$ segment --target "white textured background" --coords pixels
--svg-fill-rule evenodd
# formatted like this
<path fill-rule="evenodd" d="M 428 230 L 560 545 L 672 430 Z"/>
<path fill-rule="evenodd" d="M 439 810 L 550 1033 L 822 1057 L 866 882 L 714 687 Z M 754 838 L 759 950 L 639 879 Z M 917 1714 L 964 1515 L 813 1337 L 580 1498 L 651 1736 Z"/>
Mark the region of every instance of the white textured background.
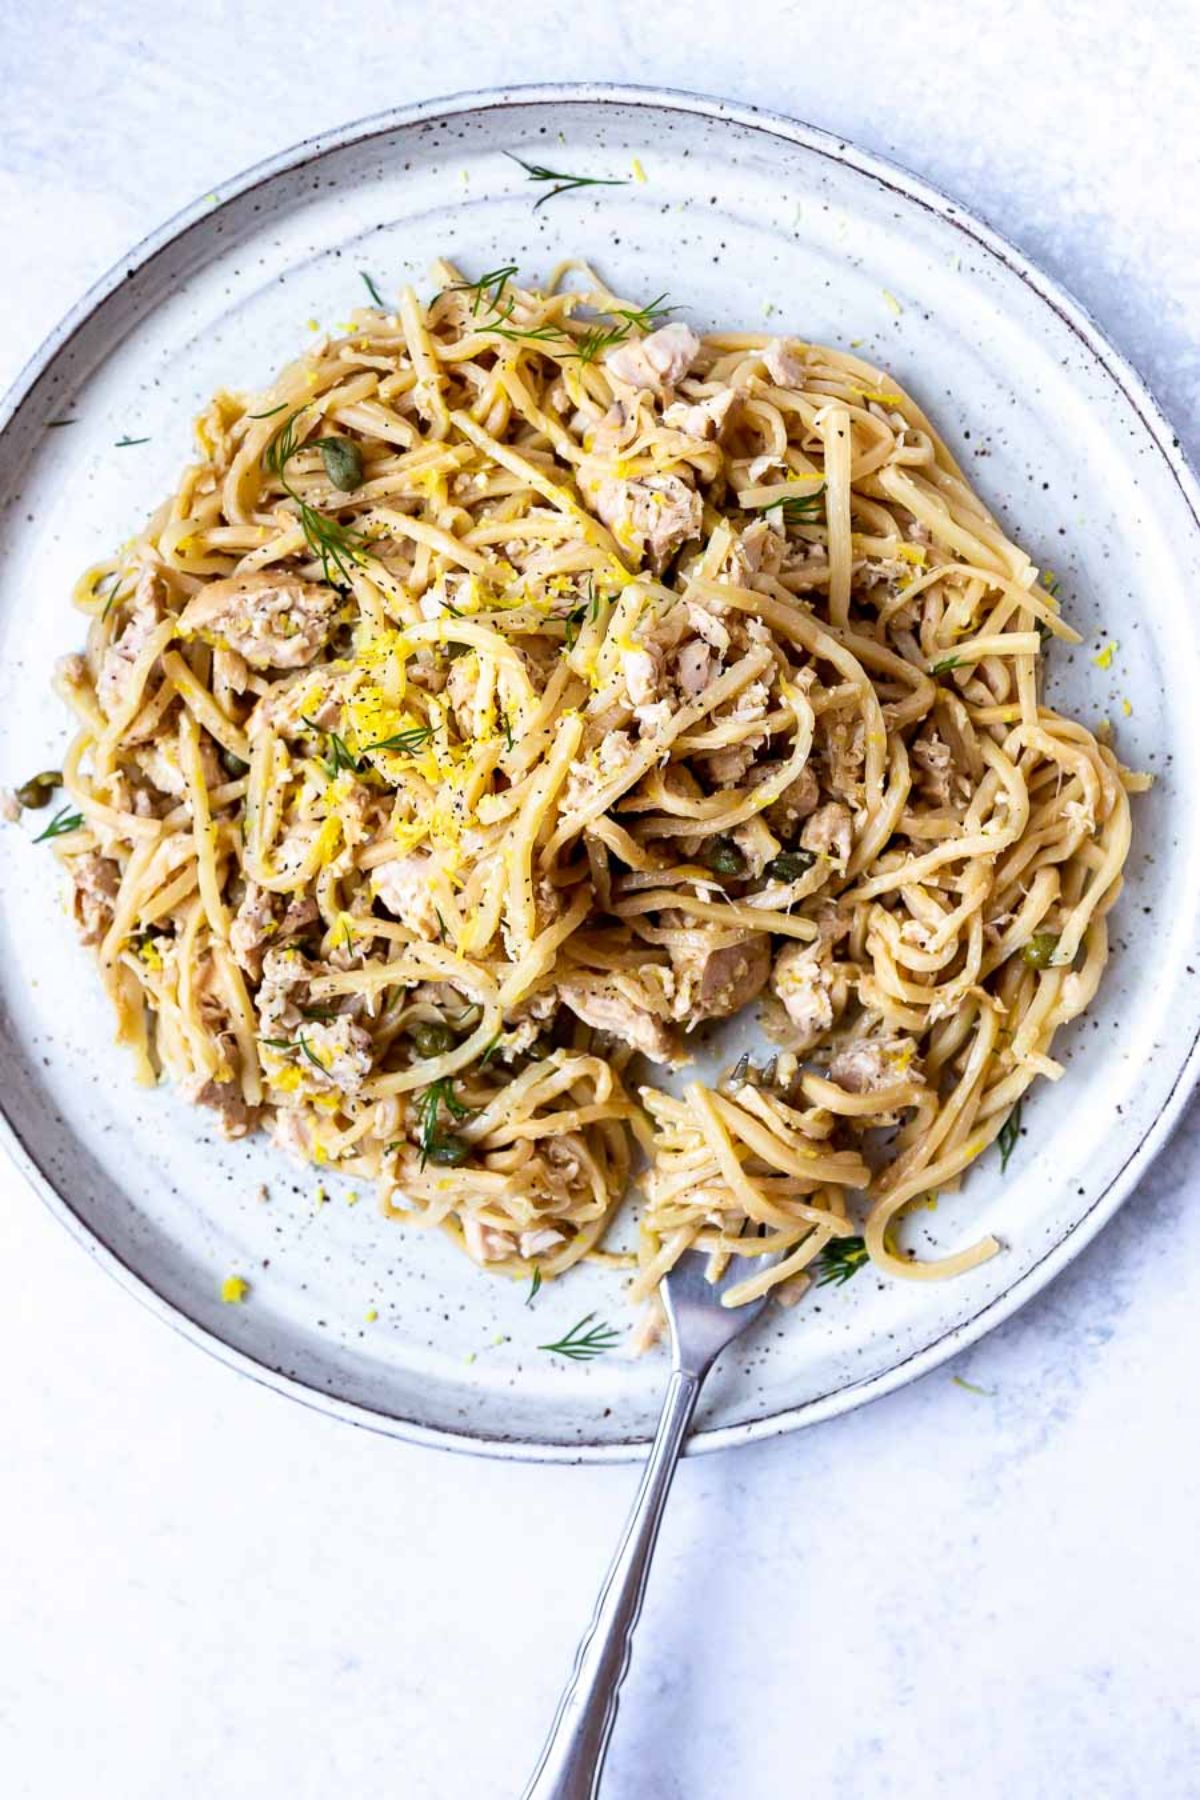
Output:
<path fill-rule="evenodd" d="M 1170 1800 L 1200 1794 L 1200 1207 L 1200 1109 L 1140 1193 L 1058 1285 L 963 1360 L 978 1397 L 941 1372 L 862 1413 L 793 1438 L 685 1465 L 669 1513 L 604 1785 L 605 1800 L 924 1800 Z M 636 1480 L 635 1471 L 500 1466 L 441 1456 L 350 1431 L 242 1382 L 154 1323 L 93 1268 L 6 1168 L 0 1178 L 0 1793 L 8 1800 L 514 1800 L 530 1764 Z M 425 95 L 521 81 L 592 78 L 676 85 L 768 105 L 849 136 L 951 189 L 1071 287 L 1149 378 L 1194 454 L 1200 446 L 1200 12 L 1195 3 L 859 1 L 853 6 L 617 0 L 598 6 L 471 0 L 163 5 L 0 0 L 0 378 L 10 379 L 60 313 L 133 241 L 221 178 L 324 127 Z"/>

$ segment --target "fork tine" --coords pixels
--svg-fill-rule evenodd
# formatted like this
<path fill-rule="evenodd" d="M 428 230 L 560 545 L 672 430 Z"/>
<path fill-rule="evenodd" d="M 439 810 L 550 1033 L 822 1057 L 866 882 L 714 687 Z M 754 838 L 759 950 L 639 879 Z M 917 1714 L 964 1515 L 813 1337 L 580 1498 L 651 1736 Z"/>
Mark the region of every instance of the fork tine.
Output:
<path fill-rule="evenodd" d="M 663 1278 L 661 1291 L 671 1334 L 674 1365 L 696 1375 L 705 1373 L 720 1352 L 760 1317 L 769 1296 L 764 1295 L 734 1309 L 722 1305 L 722 1294 L 763 1267 L 763 1259 L 732 1255 L 717 1281 L 710 1281 L 706 1254 L 689 1249 Z"/>

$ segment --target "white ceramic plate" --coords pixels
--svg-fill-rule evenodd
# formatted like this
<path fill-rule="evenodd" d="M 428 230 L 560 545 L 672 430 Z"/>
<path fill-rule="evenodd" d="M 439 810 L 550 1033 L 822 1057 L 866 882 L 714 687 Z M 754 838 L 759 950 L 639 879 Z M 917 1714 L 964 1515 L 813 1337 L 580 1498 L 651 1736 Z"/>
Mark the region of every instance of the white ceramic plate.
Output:
<path fill-rule="evenodd" d="M 763 327 L 861 347 L 921 399 L 1011 533 L 1060 575 L 1066 608 L 1088 646 L 1052 652 L 1054 698 L 1089 719 L 1114 718 L 1121 755 L 1160 777 L 1137 807 L 1128 887 L 1115 916 L 1115 954 L 1097 1005 L 1066 1040 L 1063 1082 L 1037 1090 L 1005 1178 L 994 1155 L 916 1228 L 919 1249 L 947 1249 L 994 1230 L 1006 1252 L 953 1284 L 883 1284 L 867 1273 L 774 1317 L 727 1359 L 707 1390 L 697 1448 L 746 1441 L 842 1411 L 925 1371 L 1004 1318 L 1062 1267 L 1109 1217 L 1164 1140 L 1196 1075 L 1200 724 L 1200 533 L 1195 485 L 1147 391 L 1075 305 L 983 226 L 915 180 L 812 129 L 711 101 L 637 90 L 544 88 L 431 102 L 312 141 L 208 197 L 116 268 L 48 341 L 10 400 L 0 454 L 5 553 L 0 565 L 0 781 L 8 785 L 57 760 L 67 723 L 46 691 L 53 659 L 83 635 L 67 599 L 78 570 L 130 534 L 190 459 L 190 419 L 216 387 L 255 387 L 309 341 L 306 320 L 334 328 L 363 297 L 362 270 L 390 294 L 445 252 L 474 274 L 512 260 L 534 277 L 573 251 L 595 260 L 619 291 L 649 299 L 666 289 L 693 323 Z M 328 1204 L 317 1205 L 318 1176 L 283 1163 L 265 1144 L 224 1145 L 210 1115 L 134 1085 L 91 968 L 62 914 L 53 857 L 11 829 L 0 840 L 2 1090 L 12 1149 L 49 1204 L 91 1253 L 164 1318 L 241 1371 L 358 1424 L 458 1448 L 537 1458 L 621 1458 L 649 1435 L 663 1386 L 659 1358 L 567 1364 L 536 1349 L 590 1310 L 621 1322 L 625 1303 L 611 1275 L 584 1269 L 538 1295 L 479 1274 L 447 1240 L 387 1223 L 330 1179 Z M 564 195 L 533 211 L 538 194 L 505 152 L 571 172 L 646 179 Z M 245 1306 L 222 1306 L 219 1285 L 234 1270 L 253 1282 Z M 1109 672 L 1090 661 L 1102 626 L 1121 641 Z"/>

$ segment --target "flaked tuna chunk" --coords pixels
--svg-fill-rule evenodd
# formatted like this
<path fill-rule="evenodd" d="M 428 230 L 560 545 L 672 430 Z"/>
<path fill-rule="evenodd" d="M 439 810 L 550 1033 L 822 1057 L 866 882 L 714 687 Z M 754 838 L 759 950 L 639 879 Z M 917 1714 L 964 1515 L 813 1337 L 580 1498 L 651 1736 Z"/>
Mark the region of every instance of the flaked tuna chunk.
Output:
<path fill-rule="evenodd" d="M 700 534 L 704 512 L 699 494 L 678 476 L 669 474 L 638 480 L 606 479 L 599 484 L 596 495 L 596 511 L 624 549 L 642 554 L 656 573 L 661 572 L 682 543 Z"/>
<path fill-rule="evenodd" d="M 330 638 L 340 597 L 329 587 L 281 572 L 262 571 L 210 582 L 189 601 L 180 618 L 181 633 L 212 641 L 241 655 L 247 664 L 258 669 L 296 669 L 311 663 Z"/>
<path fill-rule="evenodd" d="M 661 327 L 640 340 L 625 342 L 609 350 L 605 358 L 605 367 L 612 379 L 634 389 L 647 390 L 660 394 L 677 384 L 687 372 L 700 348 L 700 340 L 686 324 L 674 322 Z"/>

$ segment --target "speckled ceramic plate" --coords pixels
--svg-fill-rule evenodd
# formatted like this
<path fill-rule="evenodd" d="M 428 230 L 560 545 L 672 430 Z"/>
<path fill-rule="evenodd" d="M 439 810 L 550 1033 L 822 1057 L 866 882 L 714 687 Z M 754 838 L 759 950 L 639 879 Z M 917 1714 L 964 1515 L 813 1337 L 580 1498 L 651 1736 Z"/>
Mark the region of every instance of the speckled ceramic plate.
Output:
<path fill-rule="evenodd" d="M 1054 698 L 1090 719 L 1111 716 L 1122 755 L 1160 778 L 1136 809 L 1135 851 L 1116 919 L 1114 958 L 1098 1003 L 1065 1042 L 1065 1078 L 1036 1092 L 1006 1178 L 993 1157 L 917 1228 L 920 1248 L 945 1250 L 994 1230 L 1005 1254 L 955 1283 L 883 1285 L 868 1275 L 773 1317 L 729 1358 L 708 1387 L 696 1447 L 734 1444 L 831 1415 L 920 1374 L 1003 1319 L 1065 1264 L 1112 1213 L 1166 1136 L 1196 1075 L 1200 718 L 1200 531 L 1195 484 L 1146 390 L 1077 307 L 985 227 L 916 180 L 821 133 L 774 117 L 677 94 L 597 88 L 540 89 L 431 102 L 312 141 L 207 197 L 116 268 L 50 338 L 8 403 L 0 460 L 5 552 L 0 567 L 0 782 L 55 763 L 67 725 L 46 689 L 53 660 L 82 636 L 67 599 L 77 571 L 132 531 L 190 458 L 190 419 L 216 387 L 255 386 L 305 345 L 309 319 L 334 327 L 363 296 L 362 270 L 389 294 L 444 252 L 475 273 L 511 261 L 536 278 L 573 251 L 594 259 L 619 291 L 648 298 L 667 290 L 693 323 L 762 327 L 860 346 L 920 398 L 1010 531 L 1061 577 L 1065 605 L 1089 647 L 1052 653 Z M 281 1162 L 265 1144 L 224 1145 L 209 1115 L 134 1085 L 91 968 L 61 911 L 56 864 L 23 830 L 0 839 L 2 1091 L 11 1149 L 56 1214 L 99 1261 L 164 1319 L 241 1371 L 345 1419 L 412 1439 L 511 1456 L 617 1459 L 647 1438 L 663 1387 L 659 1358 L 567 1364 L 536 1349 L 590 1310 L 620 1321 L 625 1303 L 612 1275 L 584 1269 L 525 1304 L 525 1290 L 481 1275 L 444 1239 L 388 1224 L 333 1180 L 319 1205 L 317 1176 Z M 544 206 L 508 154 L 626 182 L 562 195 Z M 236 1270 L 253 1284 L 246 1305 L 221 1305 L 221 1279 Z M 1102 625 L 1120 640 L 1110 670 L 1090 660 Z"/>

